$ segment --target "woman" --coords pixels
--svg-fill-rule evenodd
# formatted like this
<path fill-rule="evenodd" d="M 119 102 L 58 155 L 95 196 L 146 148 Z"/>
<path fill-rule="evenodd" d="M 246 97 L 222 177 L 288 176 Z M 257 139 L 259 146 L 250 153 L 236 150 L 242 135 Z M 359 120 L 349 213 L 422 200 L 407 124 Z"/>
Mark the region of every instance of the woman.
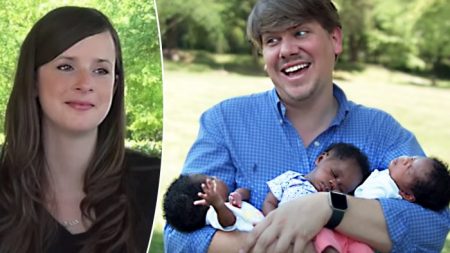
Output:
<path fill-rule="evenodd" d="M 157 194 L 160 160 L 146 157 L 138 153 L 125 150 L 124 76 L 119 38 L 107 17 L 95 9 L 76 7 L 61 7 L 48 13 L 34 25 L 22 45 L 13 88 L 7 107 L 5 123 L 5 139 L 0 162 L 0 252 L 145 252 L 150 235 Z"/>

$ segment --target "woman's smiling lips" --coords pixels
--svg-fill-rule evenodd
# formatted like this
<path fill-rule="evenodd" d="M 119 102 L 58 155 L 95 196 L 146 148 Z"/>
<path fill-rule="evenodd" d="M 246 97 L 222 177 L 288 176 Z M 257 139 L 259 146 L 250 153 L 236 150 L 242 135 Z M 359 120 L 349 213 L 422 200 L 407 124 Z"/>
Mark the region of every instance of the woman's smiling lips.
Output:
<path fill-rule="evenodd" d="M 64 102 L 72 108 L 76 110 L 83 111 L 89 110 L 90 109 L 94 107 L 94 104 L 91 103 L 86 101 L 81 101 L 73 100 L 75 101 L 70 101 Z"/>

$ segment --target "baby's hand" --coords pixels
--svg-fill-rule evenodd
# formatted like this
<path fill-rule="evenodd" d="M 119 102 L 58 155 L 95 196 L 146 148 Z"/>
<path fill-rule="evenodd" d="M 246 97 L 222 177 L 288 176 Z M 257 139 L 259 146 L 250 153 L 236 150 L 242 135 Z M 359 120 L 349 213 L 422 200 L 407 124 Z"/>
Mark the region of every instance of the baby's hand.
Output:
<path fill-rule="evenodd" d="M 198 196 L 203 199 L 194 201 L 193 205 L 217 205 L 224 201 L 218 193 L 217 194 L 216 187 L 216 181 L 212 179 L 207 178 L 205 183 L 202 183 L 201 186 L 203 192 L 198 192 Z"/>
<path fill-rule="evenodd" d="M 236 192 L 231 192 L 233 193 L 230 193 L 229 197 L 229 201 L 232 205 L 236 207 L 241 208 L 242 204 L 242 197 L 240 193 Z"/>

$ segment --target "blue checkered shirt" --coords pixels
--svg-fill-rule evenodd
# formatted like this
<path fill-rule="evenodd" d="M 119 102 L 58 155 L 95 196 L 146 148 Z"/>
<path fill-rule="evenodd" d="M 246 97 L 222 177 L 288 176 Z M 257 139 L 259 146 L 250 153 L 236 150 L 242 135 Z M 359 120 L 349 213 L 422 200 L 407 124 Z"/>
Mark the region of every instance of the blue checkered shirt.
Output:
<path fill-rule="evenodd" d="M 379 110 L 362 106 L 347 100 L 342 90 L 335 85 L 333 92 L 339 104 L 338 112 L 328 129 L 315 138 L 308 147 L 304 146 L 300 137 L 286 115 L 286 108 L 279 99 L 275 90 L 226 100 L 208 110 L 201 116 L 198 137 L 190 150 L 182 172 L 183 174 L 200 173 L 216 176 L 226 182 L 231 190 L 239 187 L 251 189 L 250 203 L 260 210 L 268 190 L 266 182 L 287 170 L 291 170 L 306 174 L 313 169 L 316 157 L 329 145 L 336 142 L 353 143 L 368 155 L 372 169 L 385 169 L 393 158 L 403 155 L 424 155 L 414 135 L 403 127 L 387 113 Z M 439 252 L 443 245 L 450 227 L 450 216 L 447 210 L 441 213 L 433 212 L 403 200 L 383 199 L 381 203 L 393 245 L 392 252 Z M 166 253 L 191 252 L 207 252 L 211 240 L 216 230 L 208 226 L 191 233 L 178 232 L 167 224 L 164 231 L 165 249 Z"/>

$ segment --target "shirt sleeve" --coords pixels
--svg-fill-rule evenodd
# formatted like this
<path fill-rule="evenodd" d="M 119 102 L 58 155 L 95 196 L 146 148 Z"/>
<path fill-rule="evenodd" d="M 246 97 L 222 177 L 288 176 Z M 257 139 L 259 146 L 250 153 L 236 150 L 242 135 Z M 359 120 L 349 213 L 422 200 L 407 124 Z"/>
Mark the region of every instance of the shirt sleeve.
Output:
<path fill-rule="evenodd" d="M 450 229 L 450 217 L 448 209 L 440 212 L 436 212 L 424 208 L 416 204 L 411 203 L 404 200 L 390 199 L 380 199 L 380 203 L 382 207 L 391 240 L 393 245 L 392 250 L 393 253 L 400 252 L 441 252 L 445 242 L 447 234 Z"/>
<path fill-rule="evenodd" d="M 164 231 L 164 253 L 205 253 L 208 251 L 209 245 L 214 235 L 216 230 L 209 226 L 205 226 L 204 228 L 188 233 L 178 231 L 171 226 L 166 224 Z"/>
<path fill-rule="evenodd" d="M 381 155 L 376 156 L 374 160 L 371 161 L 373 169 L 378 169 L 382 170 L 388 168 L 390 162 L 397 157 L 405 155 L 412 156 L 423 156 L 425 155 L 414 134 L 402 126 L 389 114 L 384 114 L 379 123 L 375 123 L 376 127 L 371 129 L 373 135 L 372 138 L 372 145 L 378 150 L 376 153 Z"/>
<path fill-rule="evenodd" d="M 183 174 L 200 173 L 212 176 L 216 176 L 226 183 L 230 191 L 235 189 L 236 174 L 235 161 L 232 157 L 231 152 L 228 147 L 227 141 L 229 138 L 229 133 L 227 129 L 228 125 L 233 123 L 227 122 L 226 123 L 222 112 L 221 104 L 219 104 L 204 113 L 200 119 L 200 127 L 197 139 L 192 146 L 187 156 L 182 173 Z M 244 185 L 240 187 L 246 188 Z"/>
<path fill-rule="evenodd" d="M 217 177 L 226 183 L 230 190 L 235 190 L 235 181 L 236 171 L 229 151 L 225 144 L 226 134 L 226 126 L 221 111 L 220 104 L 204 112 L 200 119 L 200 127 L 197 139 L 192 146 L 189 152 L 185 162 L 182 174 L 186 174 L 199 173 Z M 192 252 L 201 253 L 206 253 L 215 232 L 213 228 L 208 226 L 191 233 L 183 233 L 176 230 L 169 225 L 165 225 L 164 236 L 165 252 L 170 253 Z"/>

